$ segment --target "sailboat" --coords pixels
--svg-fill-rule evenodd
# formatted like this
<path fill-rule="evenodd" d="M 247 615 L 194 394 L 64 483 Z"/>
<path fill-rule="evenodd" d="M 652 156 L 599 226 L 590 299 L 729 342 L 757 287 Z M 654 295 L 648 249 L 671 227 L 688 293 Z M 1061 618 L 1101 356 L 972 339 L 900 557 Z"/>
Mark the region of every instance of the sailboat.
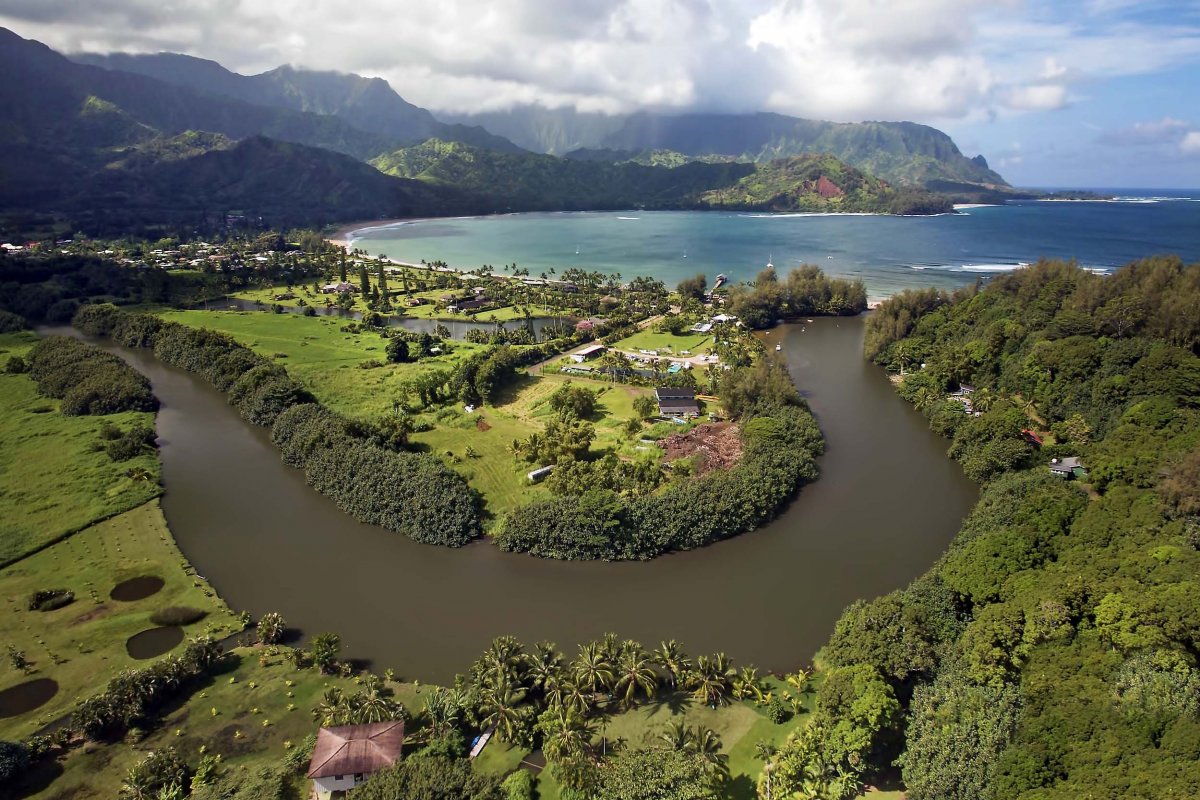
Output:
<path fill-rule="evenodd" d="M 579 245 L 577 245 L 575 253 L 575 255 L 579 255 L 580 253 L 580 249 Z"/>
<path fill-rule="evenodd" d="M 773 254 L 770 254 L 766 266 L 769 270 L 774 268 L 773 259 Z"/>
<path fill-rule="evenodd" d="M 686 251 L 686 249 L 681 257 L 684 259 L 688 258 Z"/>

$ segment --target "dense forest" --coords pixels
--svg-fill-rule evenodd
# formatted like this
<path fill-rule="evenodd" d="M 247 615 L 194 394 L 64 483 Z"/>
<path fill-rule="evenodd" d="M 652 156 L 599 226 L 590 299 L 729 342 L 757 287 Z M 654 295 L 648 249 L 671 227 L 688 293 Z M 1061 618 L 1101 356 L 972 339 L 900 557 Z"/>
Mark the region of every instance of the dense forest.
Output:
<path fill-rule="evenodd" d="M 908 291 L 886 302 L 868 323 L 866 355 L 904 375 L 899 388 L 952 443 L 950 452 L 985 489 L 945 557 L 910 587 L 847 609 L 820 658 L 828 679 L 811 732 L 782 747 L 772 771 L 777 797 L 819 776 L 851 771 L 877 776 L 896 762 L 912 800 L 1195 797 L 1200 791 L 1200 435 L 1200 267 L 1172 258 L 1152 258 L 1103 279 L 1068 263 L 1046 262 L 952 294 Z M 1050 459 L 1081 458 L 1076 481 L 1051 475 Z M 847 687 L 842 704 L 827 696 L 830 685 Z"/>

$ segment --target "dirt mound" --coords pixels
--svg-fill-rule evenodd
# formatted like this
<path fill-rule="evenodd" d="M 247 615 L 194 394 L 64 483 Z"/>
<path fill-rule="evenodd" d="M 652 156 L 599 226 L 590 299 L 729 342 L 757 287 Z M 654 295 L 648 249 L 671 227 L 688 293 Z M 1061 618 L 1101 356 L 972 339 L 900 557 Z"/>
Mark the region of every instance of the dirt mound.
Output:
<path fill-rule="evenodd" d="M 666 461 L 672 461 L 698 455 L 697 464 L 698 474 L 727 469 L 735 465 L 741 459 L 742 449 L 737 426 L 730 422 L 700 425 L 685 433 L 673 435 L 659 441 L 659 445 L 664 451 Z"/>

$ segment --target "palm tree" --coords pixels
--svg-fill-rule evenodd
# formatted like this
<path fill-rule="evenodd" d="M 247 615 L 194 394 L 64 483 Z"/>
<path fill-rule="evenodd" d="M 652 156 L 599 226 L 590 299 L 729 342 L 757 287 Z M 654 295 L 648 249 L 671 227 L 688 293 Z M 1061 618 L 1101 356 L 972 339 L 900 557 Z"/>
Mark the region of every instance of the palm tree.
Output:
<path fill-rule="evenodd" d="M 763 696 L 763 687 L 757 675 L 757 669 L 750 667 L 744 667 L 738 675 L 732 680 L 732 694 L 737 699 L 744 699 L 748 697 L 752 697 L 757 700 L 761 700 Z"/>
<path fill-rule="evenodd" d="M 583 756 L 587 753 L 594 729 L 582 716 L 568 709 L 560 707 L 545 713 L 539 723 L 543 733 L 542 748 L 548 759 L 557 763 L 566 760 Z"/>
<path fill-rule="evenodd" d="M 681 718 L 669 722 L 665 725 L 663 731 L 658 735 L 658 739 L 666 743 L 666 749 L 677 751 L 685 751 L 691 749 L 694 731 L 685 725 Z"/>
<path fill-rule="evenodd" d="M 798 694 L 803 694 L 807 692 L 811 678 L 811 671 L 801 668 L 792 673 L 784 676 L 786 683 L 794 688 Z"/>
<path fill-rule="evenodd" d="M 627 708 L 632 706 L 637 693 L 640 689 L 644 693 L 647 699 L 653 696 L 657 688 L 657 675 L 653 668 L 652 663 L 638 644 L 636 649 L 623 649 L 617 664 L 615 688 L 616 693 L 621 696 L 623 705 Z"/>
<path fill-rule="evenodd" d="M 681 648 L 677 641 L 672 639 L 668 641 L 662 641 L 652 655 L 653 660 L 667 672 L 672 687 L 677 686 L 682 678 L 691 668 L 691 661 Z"/>
<path fill-rule="evenodd" d="M 485 683 L 496 679 L 501 675 L 518 678 L 523 655 L 520 643 L 512 636 L 502 636 L 495 639 L 472 668 L 478 682 Z"/>
<path fill-rule="evenodd" d="M 385 697 L 377 690 L 370 690 L 363 697 L 356 710 L 355 716 L 357 724 L 363 724 L 376 723 L 395 719 L 400 708 L 398 704 Z"/>
<path fill-rule="evenodd" d="M 342 690 L 336 687 L 332 687 L 325 690 L 321 701 L 312 711 L 313 720 L 323 727 L 327 727 L 341 724 L 345 716 L 346 708 L 345 699 Z"/>
<path fill-rule="evenodd" d="M 720 753 L 722 744 L 719 735 L 711 729 L 703 726 L 696 726 L 692 736 L 692 751 L 701 758 L 704 763 L 706 772 L 719 781 L 728 776 L 727 754 Z"/>
<path fill-rule="evenodd" d="M 773 759 L 778 752 L 778 748 L 772 743 L 765 741 L 760 741 L 755 744 L 754 751 L 754 755 L 756 759 L 764 762 L 763 774 L 766 793 L 766 800 L 772 800 L 772 773 L 774 766 Z"/>
<path fill-rule="evenodd" d="M 607 653 L 600 643 L 591 642 L 580 646 L 580 652 L 574 663 L 574 671 L 576 682 L 580 688 L 595 694 L 600 691 L 606 691 L 612 684 L 614 677 L 612 663 Z"/>
<path fill-rule="evenodd" d="M 502 739 L 508 742 L 515 742 L 522 731 L 524 716 L 520 707 L 526 693 L 524 689 L 517 685 L 507 673 L 501 672 L 497 677 L 494 684 L 483 689 L 481 698 L 484 724 L 495 728 Z"/>
<path fill-rule="evenodd" d="M 563 680 L 560 693 L 561 697 L 560 705 L 579 714 L 585 714 L 589 713 L 594 702 L 594 694 L 588 691 L 575 680 Z"/>
<path fill-rule="evenodd" d="M 714 708 L 718 705 L 724 703 L 728 688 L 728 677 L 725 671 L 719 667 L 728 663 L 726 658 L 723 663 L 718 657 L 701 656 L 697 658 L 695 670 L 691 674 L 691 686 L 694 696 Z"/>
<path fill-rule="evenodd" d="M 524 655 L 525 676 L 531 688 L 541 691 L 545 694 L 549 685 L 557 681 L 563 669 L 563 657 L 552 642 L 540 642 L 535 645 L 534 652 Z"/>

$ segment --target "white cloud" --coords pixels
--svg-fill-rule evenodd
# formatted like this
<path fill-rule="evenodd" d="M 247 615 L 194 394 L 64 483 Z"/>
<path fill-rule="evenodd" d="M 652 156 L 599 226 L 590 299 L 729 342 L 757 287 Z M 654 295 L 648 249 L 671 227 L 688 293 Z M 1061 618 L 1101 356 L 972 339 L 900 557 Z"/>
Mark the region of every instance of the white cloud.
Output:
<path fill-rule="evenodd" d="M 1184 137 L 1180 143 L 1179 147 L 1184 154 L 1191 155 L 1200 155 L 1200 131 L 1190 131 Z"/>
<path fill-rule="evenodd" d="M 1012 109 L 1026 111 L 1053 110 L 1062 108 L 1067 105 L 1067 90 L 1065 86 L 1054 84 L 1035 84 L 1031 85 L 1016 87 L 1008 91 L 1004 100 L 1006 106 Z"/>
<path fill-rule="evenodd" d="M 1200 30 L 1131 16 L 1132 0 L 1093 0 L 1092 5 L 1027 3 L 1022 0 L 488 0 L 359 0 L 340 4 L 293 0 L 0 0 L 0 24 L 64 50 L 179 51 L 214 59 L 240 72 L 258 72 L 284 63 L 385 77 L 406 99 L 436 110 L 466 111 L 504 108 L 529 102 L 611 112 L 638 109 L 769 110 L 834 119 L 903 118 L 934 121 L 1053 110 L 1070 103 L 1073 86 L 1114 76 L 1142 74 L 1200 60 Z"/>
<path fill-rule="evenodd" d="M 1190 127 L 1188 123 L 1168 116 L 1156 121 L 1137 122 L 1129 127 L 1106 133 L 1099 138 L 1100 143 L 1121 147 L 1135 147 L 1154 146 L 1166 144 L 1173 145 L 1180 143 Z"/>

